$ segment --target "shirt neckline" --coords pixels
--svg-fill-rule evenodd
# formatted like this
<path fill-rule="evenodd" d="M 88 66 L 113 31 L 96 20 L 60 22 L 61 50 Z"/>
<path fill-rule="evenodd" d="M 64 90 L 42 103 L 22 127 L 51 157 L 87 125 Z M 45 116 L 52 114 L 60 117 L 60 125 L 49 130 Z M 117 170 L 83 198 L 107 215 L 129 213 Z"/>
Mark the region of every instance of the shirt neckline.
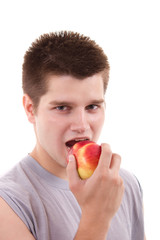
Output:
<path fill-rule="evenodd" d="M 48 184 L 53 186 L 59 188 L 67 190 L 69 190 L 69 186 L 68 181 L 60 178 L 51 173 L 42 167 L 32 156 L 28 154 L 23 160 L 24 164 L 26 165 L 33 171 L 42 179 L 46 181 Z"/>

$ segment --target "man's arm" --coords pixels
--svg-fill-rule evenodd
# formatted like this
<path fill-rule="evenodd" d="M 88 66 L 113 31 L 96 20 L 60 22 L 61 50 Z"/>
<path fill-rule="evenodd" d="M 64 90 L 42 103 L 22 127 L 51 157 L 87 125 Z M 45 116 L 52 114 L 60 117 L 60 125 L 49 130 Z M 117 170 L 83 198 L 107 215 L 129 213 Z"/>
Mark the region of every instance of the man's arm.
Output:
<path fill-rule="evenodd" d="M 75 160 L 73 156 L 71 160 L 68 164 L 67 169 L 69 184 L 71 190 L 75 196 L 80 206 L 82 211 L 82 215 L 77 233 L 74 240 L 91 240 L 105 240 L 107 236 L 111 221 L 113 217 L 117 211 L 121 203 L 124 191 L 124 187 L 122 178 L 119 175 L 120 164 L 121 160 L 120 156 L 112 153 L 108 144 L 102 144 L 102 151 L 100 159 L 97 167 L 94 173 L 89 179 L 85 180 L 80 179 L 77 173 Z"/>
<path fill-rule="evenodd" d="M 35 240 L 35 239 L 21 219 L 19 218 L 9 206 L 1 197 L 0 199 L 0 239 L 3 240 L 25 240 Z"/>

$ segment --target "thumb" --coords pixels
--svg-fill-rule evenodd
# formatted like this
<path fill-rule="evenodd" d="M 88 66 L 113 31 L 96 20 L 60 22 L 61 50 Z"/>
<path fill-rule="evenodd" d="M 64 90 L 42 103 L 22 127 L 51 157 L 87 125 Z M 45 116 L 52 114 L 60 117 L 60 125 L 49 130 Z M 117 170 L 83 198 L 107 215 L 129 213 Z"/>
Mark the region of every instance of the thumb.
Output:
<path fill-rule="evenodd" d="M 77 167 L 76 160 L 74 156 L 75 155 L 70 155 L 69 158 L 68 164 L 66 169 L 67 173 L 67 175 L 69 183 L 70 188 L 72 191 L 72 187 L 73 189 L 75 185 L 79 182 L 80 178 L 77 171 Z"/>

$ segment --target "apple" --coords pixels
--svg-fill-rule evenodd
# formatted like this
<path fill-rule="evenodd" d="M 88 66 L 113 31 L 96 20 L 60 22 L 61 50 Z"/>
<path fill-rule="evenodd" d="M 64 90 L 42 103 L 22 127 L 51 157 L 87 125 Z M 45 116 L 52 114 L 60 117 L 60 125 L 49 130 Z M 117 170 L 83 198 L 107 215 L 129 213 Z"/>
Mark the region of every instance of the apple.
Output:
<path fill-rule="evenodd" d="M 92 175 L 98 164 L 99 159 L 101 152 L 101 146 L 92 141 L 84 140 L 86 141 L 80 141 L 74 144 L 72 148 L 70 149 L 69 154 L 69 155 L 72 154 L 75 156 L 77 163 L 77 168 L 79 175 L 81 179 L 86 179 L 90 177 Z"/>

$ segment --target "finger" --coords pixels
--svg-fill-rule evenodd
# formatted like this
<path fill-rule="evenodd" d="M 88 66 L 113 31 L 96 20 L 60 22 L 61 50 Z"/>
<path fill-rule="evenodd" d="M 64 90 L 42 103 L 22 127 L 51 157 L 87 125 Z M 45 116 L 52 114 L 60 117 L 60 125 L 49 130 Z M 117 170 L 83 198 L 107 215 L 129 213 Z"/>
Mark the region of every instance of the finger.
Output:
<path fill-rule="evenodd" d="M 101 145 L 101 153 L 98 165 L 98 167 L 103 169 L 104 168 L 109 168 L 110 166 L 112 156 L 112 152 L 110 147 L 109 144 L 104 143 L 102 144 Z"/>
<path fill-rule="evenodd" d="M 121 156 L 117 154 L 113 153 L 115 154 L 112 154 L 111 162 L 110 165 L 110 169 L 115 170 L 113 171 L 119 172 L 120 167 L 121 163 Z"/>
<path fill-rule="evenodd" d="M 69 186 L 72 191 L 77 184 L 80 179 L 77 171 L 77 167 L 76 160 L 74 156 L 75 155 L 70 155 L 69 157 L 69 161 L 66 169 L 67 173 L 68 180 L 69 182 Z"/>

